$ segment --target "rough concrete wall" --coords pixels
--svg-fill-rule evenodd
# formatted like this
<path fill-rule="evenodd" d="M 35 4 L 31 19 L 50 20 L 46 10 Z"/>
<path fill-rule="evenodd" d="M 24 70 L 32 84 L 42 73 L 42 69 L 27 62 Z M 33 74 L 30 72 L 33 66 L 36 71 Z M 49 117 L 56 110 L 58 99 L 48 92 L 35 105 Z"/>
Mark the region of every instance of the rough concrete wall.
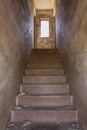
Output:
<path fill-rule="evenodd" d="M 22 82 L 22 77 L 24 73 L 24 68 L 26 64 L 26 61 L 29 55 L 30 51 L 32 47 L 32 42 L 33 36 L 32 38 L 33 30 L 33 25 L 32 27 L 33 21 L 32 21 L 33 19 L 32 14 L 31 3 L 26 3 L 29 1 L 25 0 L 0 0 L 0 130 L 3 130 L 7 122 L 11 107 L 13 103 L 12 103 L 15 96 L 18 91 L 20 84 L 21 80 Z M 29 8 L 28 9 L 28 4 L 29 6 Z"/>
<path fill-rule="evenodd" d="M 57 2 L 57 46 L 59 49 L 64 62 L 65 68 L 67 75 L 68 80 L 70 85 L 70 90 L 71 92 L 74 96 L 74 100 L 77 105 L 79 112 L 79 118 L 82 124 L 83 130 L 87 130 L 87 0 L 60 0 L 58 3 L 58 0 L 57 0 L 58 4 Z"/>
<path fill-rule="evenodd" d="M 55 48 L 55 17 L 53 17 L 53 11 L 47 11 L 49 10 L 42 11 L 38 10 L 40 11 L 37 11 L 37 14 L 35 18 L 35 48 Z M 48 38 L 41 38 L 40 35 L 40 20 L 42 19 L 46 20 L 47 18 L 50 22 L 50 37 Z"/>

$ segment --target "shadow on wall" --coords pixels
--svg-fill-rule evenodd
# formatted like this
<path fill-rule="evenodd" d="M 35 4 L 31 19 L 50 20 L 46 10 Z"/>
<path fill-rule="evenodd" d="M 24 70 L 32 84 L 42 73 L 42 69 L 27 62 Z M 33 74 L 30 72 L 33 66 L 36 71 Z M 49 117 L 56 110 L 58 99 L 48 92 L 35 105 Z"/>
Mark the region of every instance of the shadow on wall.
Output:
<path fill-rule="evenodd" d="M 58 3 L 58 0 L 57 1 L 57 14 L 56 22 L 57 26 L 56 30 L 57 40 L 57 46 L 59 49 L 64 63 L 65 69 L 67 75 L 67 79 L 70 85 L 70 90 L 73 95 L 74 95 L 74 101 L 79 111 L 79 119 L 81 122 L 83 130 L 87 130 L 87 0 L 60 0 Z"/>
<path fill-rule="evenodd" d="M 24 70 L 26 63 L 26 61 L 30 53 L 32 47 L 33 31 L 33 19 L 31 3 L 26 3 L 29 1 L 25 0 L 13 0 L 6 1 L 8 0 L 2 0 L 4 1 L 0 1 L 0 129 L 3 130 L 7 122 L 8 118 L 11 108 L 13 100 L 16 95 L 16 94 L 18 91 L 19 86 L 23 76 Z M 29 4 L 29 8 L 28 6 Z M 30 27 L 31 25 L 31 29 Z"/>

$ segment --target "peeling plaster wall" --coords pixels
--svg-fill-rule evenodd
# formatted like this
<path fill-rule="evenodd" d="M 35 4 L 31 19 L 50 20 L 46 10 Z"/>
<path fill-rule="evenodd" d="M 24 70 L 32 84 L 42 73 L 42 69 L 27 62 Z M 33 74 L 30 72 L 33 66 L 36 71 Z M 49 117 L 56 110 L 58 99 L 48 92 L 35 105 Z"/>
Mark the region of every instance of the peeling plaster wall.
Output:
<path fill-rule="evenodd" d="M 55 48 L 55 37 L 56 39 L 55 34 L 55 17 L 53 15 L 53 11 L 51 10 L 37 10 L 36 16 L 35 19 L 35 48 L 44 48 L 42 49 L 47 48 Z M 41 38 L 40 35 L 41 35 L 40 32 L 41 25 L 40 27 L 40 22 L 42 19 L 45 20 L 49 20 L 50 22 L 50 34 L 49 38 Z"/>
<path fill-rule="evenodd" d="M 61 54 L 65 68 L 65 69 L 67 76 L 67 81 L 69 82 L 70 86 L 70 91 L 74 96 L 74 101 L 79 111 L 78 116 L 79 114 L 79 120 L 81 121 L 83 130 L 87 130 L 87 0 L 57 0 L 57 15 L 56 22 L 57 26 L 56 31 L 57 39 L 57 46 Z"/>
<path fill-rule="evenodd" d="M 22 78 L 24 73 L 24 67 L 25 69 L 27 59 L 30 53 L 32 47 L 33 37 L 33 19 L 31 2 L 26 0 L 0 0 L 0 130 L 4 130 L 4 128 L 7 122 L 9 115 L 10 111 L 11 113 L 11 108 L 13 100 L 17 93 L 21 82 L 22 82 Z"/>

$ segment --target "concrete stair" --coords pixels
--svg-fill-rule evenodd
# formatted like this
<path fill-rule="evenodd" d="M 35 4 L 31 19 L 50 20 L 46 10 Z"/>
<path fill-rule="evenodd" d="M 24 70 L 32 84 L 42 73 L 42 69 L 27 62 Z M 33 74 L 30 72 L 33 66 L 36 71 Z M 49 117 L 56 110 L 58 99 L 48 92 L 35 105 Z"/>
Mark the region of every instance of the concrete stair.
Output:
<path fill-rule="evenodd" d="M 74 122 L 78 121 L 77 116 L 77 111 L 71 110 L 66 110 L 68 111 L 64 110 L 66 111 L 62 110 L 64 111 L 60 110 L 62 111 L 57 111 L 43 110 L 13 110 L 12 112 L 11 121 L 20 122 L 27 120 L 33 122 L 37 123 L 35 122 L 43 123 L 41 122 L 49 123 L 53 123 L 58 122 L 56 123 L 65 122 Z"/>
<path fill-rule="evenodd" d="M 30 95 L 25 96 L 19 95 L 18 97 L 17 95 L 16 101 L 16 105 L 21 105 L 19 106 L 23 105 L 21 106 L 25 105 L 30 106 L 48 106 L 46 107 L 53 106 L 60 106 L 73 105 L 73 97 L 68 95 L 69 96 L 28 96 Z"/>
<path fill-rule="evenodd" d="M 16 100 L 16 107 L 12 110 L 11 117 L 11 121 L 14 122 L 22 122 L 26 120 L 31 121 L 29 122 L 44 123 L 71 123 L 78 122 L 78 117 L 77 113 L 78 113 L 74 106 L 74 109 L 73 106 L 73 96 L 69 95 L 69 86 L 66 81 L 66 76 L 64 73 L 63 64 L 62 66 L 61 59 L 57 50 L 58 49 L 45 49 L 47 50 L 41 49 L 33 49 L 31 53 L 31 55 L 28 62 L 27 68 L 25 72 L 25 76 L 23 78 L 23 84 L 20 85 L 20 93 L 17 95 Z"/>
<path fill-rule="evenodd" d="M 23 83 L 26 84 L 42 84 L 40 85 L 45 84 L 43 85 L 48 84 L 59 84 L 66 83 L 66 76 L 64 75 L 62 76 L 24 76 L 23 79 Z"/>
<path fill-rule="evenodd" d="M 69 85 L 67 84 L 63 84 L 59 85 L 61 84 L 53 85 L 24 85 L 24 84 L 20 86 L 20 93 L 25 93 L 31 95 L 36 95 L 34 94 L 39 95 L 39 94 L 44 95 L 59 95 L 60 93 L 60 95 L 64 94 L 68 94 L 69 92 Z"/>
<path fill-rule="evenodd" d="M 57 69 L 55 68 L 60 69 L 64 68 L 63 67 L 63 65 L 59 64 L 60 65 L 56 64 L 45 64 L 47 65 L 43 64 L 42 65 L 40 64 L 28 64 L 27 67 L 29 69 Z"/>
<path fill-rule="evenodd" d="M 29 75 L 34 76 L 41 76 L 43 73 L 43 76 L 51 76 L 64 75 L 64 69 L 27 69 L 25 72 L 26 77 L 27 76 L 31 76 Z"/>

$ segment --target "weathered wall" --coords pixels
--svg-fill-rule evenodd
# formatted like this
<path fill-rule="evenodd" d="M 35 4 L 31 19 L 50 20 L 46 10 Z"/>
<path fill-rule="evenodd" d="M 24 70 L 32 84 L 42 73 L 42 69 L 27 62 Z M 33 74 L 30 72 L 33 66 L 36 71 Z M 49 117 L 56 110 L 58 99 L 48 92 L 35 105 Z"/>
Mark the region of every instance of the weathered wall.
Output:
<path fill-rule="evenodd" d="M 59 49 L 64 63 L 67 76 L 70 86 L 70 91 L 74 96 L 74 100 L 77 105 L 79 112 L 79 118 L 82 124 L 83 130 L 87 130 L 87 0 L 56 0 L 60 2 L 58 3 L 57 4 L 57 46 Z"/>
<path fill-rule="evenodd" d="M 53 11 L 51 10 L 45 10 L 43 11 L 39 10 L 38 9 L 37 14 L 35 18 L 35 48 L 55 48 L 55 17 L 53 17 Z M 40 21 L 41 19 L 45 19 L 43 20 L 49 19 L 50 23 L 50 37 L 48 38 L 41 38 L 40 35 Z"/>
<path fill-rule="evenodd" d="M 10 111 L 14 97 L 15 97 L 19 87 L 21 80 L 22 82 L 22 77 L 24 73 L 24 68 L 26 64 L 27 57 L 29 56 L 30 51 L 32 47 L 33 37 L 32 38 L 33 32 L 33 20 L 31 4 L 30 1 L 28 5 L 27 1 L 28 2 L 27 0 L 0 0 L 0 130 L 3 130 L 7 122 Z M 29 5 L 29 9 L 28 6 Z"/>

